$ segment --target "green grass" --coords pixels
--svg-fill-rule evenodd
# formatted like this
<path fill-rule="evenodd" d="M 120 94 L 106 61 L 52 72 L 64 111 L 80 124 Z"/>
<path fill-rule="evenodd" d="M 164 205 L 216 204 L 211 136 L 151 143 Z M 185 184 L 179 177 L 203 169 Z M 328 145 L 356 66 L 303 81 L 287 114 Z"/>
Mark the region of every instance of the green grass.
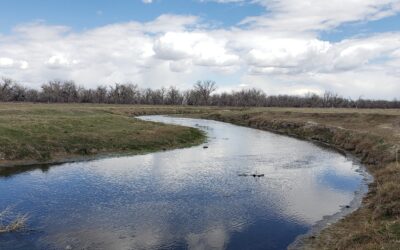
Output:
<path fill-rule="evenodd" d="M 112 153 L 138 153 L 187 146 L 202 142 L 204 138 L 203 133 L 196 129 L 142 121 L 132 117 L 132 113 L 138 110 L 131 107 L 131 112 L 113 112 L 114 106 L 78 105 L 54 105 L 0 104 L 0 162 L 8 164 L 13 162 L 26 161 L 46 162 L 51 160 L 77 156 L 83 156 Z"/>
<path fill-rule="evenodd" d="M 23 104 L 7 103 L 0 105 L 0 164 L 14 164 L 23 160 L 48 161 L 52 159 L 64 159 L 68 157 L 94 155 L 112 153 L 126 153 L 131 154 L 193 145 L 204 140 L 204 135 L 195 129 L 146 122 L 134 119 L 134 115 L 159 114 L 176 114 L 218 120 L 295 136 L 309 140 L 318 140 L 348 151 L 361 159 L 367 166 L 374 179 L 360 209 L 336 223 L 323 230 L 317 236 L 306 241 L 305 249 L 400 249 L 400 167 L 395 161 L 395 148 L 400 149 L 400 110 L 360 109 L 270 108 L 247 108 L 162 106 L 57 104 Z M 3 171 L 5 176 L 12 175 L 13 171 Z M 45 171 L 49 166 L 42 166 Z M 16 171 L 25 171 L 20 168 Z"/>

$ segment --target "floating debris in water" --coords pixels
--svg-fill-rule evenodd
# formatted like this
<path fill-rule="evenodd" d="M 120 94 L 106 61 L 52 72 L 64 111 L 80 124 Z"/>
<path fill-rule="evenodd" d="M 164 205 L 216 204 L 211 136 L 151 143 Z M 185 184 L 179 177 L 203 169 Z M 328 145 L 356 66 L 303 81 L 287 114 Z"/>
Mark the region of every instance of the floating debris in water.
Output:
<path fill-rule="evenodd" d="M 266 175 L 262 174 L 254 174 L 251 176 L 256 177 L 263 177 Z"/>
<path fill-rule="evenodd" d="M 238 176 L 245 177 L 263 177 L 266 175 L 264 174 L 260 174 L 254 173 L 256 174 L 251 174 L 241 173 L 243 174 L 238 174 Z"/>

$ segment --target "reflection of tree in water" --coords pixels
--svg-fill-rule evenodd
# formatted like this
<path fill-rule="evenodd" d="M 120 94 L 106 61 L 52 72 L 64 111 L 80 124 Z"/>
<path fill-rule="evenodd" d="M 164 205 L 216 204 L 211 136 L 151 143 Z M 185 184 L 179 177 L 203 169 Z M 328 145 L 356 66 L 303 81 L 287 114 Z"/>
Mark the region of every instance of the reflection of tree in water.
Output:
<path fill-rule="evenodd" d="M 6 178 L 23 173 L 32 171 L 36 170 L 40 170 L 44 173 L 48 172 L 48 171 L 52 166 L 48 164 L 43 164 L 45 165 L 34 165 L 22 166 L 6 167 L 0 168 L 0 177 Z"/>

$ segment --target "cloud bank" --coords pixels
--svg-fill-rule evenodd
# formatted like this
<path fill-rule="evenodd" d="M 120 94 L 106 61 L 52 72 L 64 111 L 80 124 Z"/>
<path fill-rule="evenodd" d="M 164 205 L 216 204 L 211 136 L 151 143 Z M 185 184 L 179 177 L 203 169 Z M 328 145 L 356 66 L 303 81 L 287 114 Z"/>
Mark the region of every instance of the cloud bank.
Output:
<path fill-rule="evenodd" d="M 88 88 L 116 82 L 133 82 L 145 87 L 156 87 L 172 85 L 182 88 L 190 87 L 197 79 L 215 79 L 219 84 L 221 90 L 236 89 L 244 86 L 260 88 L 271 94 L 300 94 L 330 90 L 355 98 L 361 95 L 365 97 L 391 99 L 397 97 L 400 92 L 400 32 L 378 33 L 348 38 L 338 42 L 325 41 L 319 38 L 320 31 L 329 31 L 349 22 L 367 22 L 396 14 L 400 9 L 400 1 L 390 0 L 333 0 L 329 1 L 255 0 L 251 2 L 264 6 L 266 10 L 263 16 L 248 17 L 235 27 L 215 28 L 205 21 L 196 16 L 162 15 L 150 22 L 136 22 L 118 23 L 79 32 L 75 32 L 68 27 L 51 25 L 41 22 L 22 24 L 14 28 L 10 34 L 0 34 L 0 76 L 13 78 L 32 87 L 39 87 L 43 82 L 54 79 L 72 79 Z M 243 2 L 239 1 L 217 0 L 217 2 Z"/>

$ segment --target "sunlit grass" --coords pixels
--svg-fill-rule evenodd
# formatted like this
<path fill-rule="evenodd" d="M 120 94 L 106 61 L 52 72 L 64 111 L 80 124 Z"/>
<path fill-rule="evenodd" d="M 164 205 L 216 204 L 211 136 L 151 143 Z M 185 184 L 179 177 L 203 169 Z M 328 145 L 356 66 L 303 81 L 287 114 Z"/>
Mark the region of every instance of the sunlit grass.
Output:
<path fill-rule="evenodd" d="M 151 114 L 156 112 L 152 109 L 140 109 L 133 106 L 114 105 L 66 105 L 52 104 L 48 105 L 18 104 L 0 104 L 0 162 L 21 161 L 28 161 L 45 162 L 54 159 L 61 159 L 65 157 L 94 155 L 112 153 L 138 153 L 192 145 L 199 143 L 204 139 L 204 135 L 197 129 L 142 121 L 134 118 L 135 114 Z M 177 112 L 171 107 L 168 112 Z"/>
<path fill-rule="evenodd" d="M 203 140 L 203 136 L 198 130 L 168 125 L 140 121 L 132 118 L 137 115 L 160 114 L 177 114 L 212 119 L 293 135 L 305 139 L 321 141 L 346 150 L 359 157 L 367 166 L 374 179 L 361 208 L 349 216 L 324 230 L 316 238 L 310 239 L 306 248 L 317 249 L 400 249 L 400 169 L 396 161 L 396 149 L 400 149 L 400 110 L 364 109 L 335 109 L 297 108 L 251 108 L 160 106 L 59 104 L 20 104 L 9 103 L 0 105 L 0 161 L 13 161 L 21 159 L 32 159 L 41 160 L 72 155 L 94 155 L 110 152 L 126 152 L 133 153 L 151 151 L 196 144 Z M 26 217 L 22 217 L 8 228 L 17 228 L 26 222 Z"/>

